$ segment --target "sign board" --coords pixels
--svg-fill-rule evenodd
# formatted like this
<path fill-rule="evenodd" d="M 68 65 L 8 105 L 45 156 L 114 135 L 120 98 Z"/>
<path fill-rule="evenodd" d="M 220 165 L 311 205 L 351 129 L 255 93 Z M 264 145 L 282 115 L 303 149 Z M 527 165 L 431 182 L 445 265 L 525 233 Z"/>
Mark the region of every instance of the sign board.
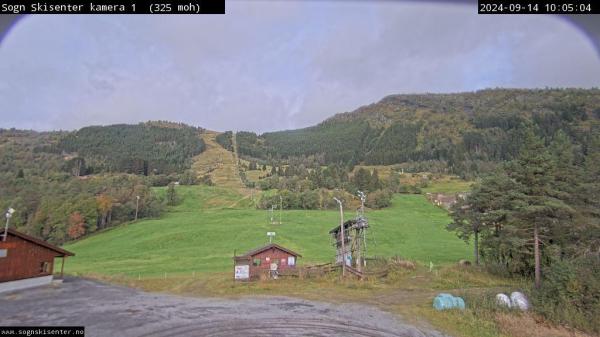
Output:
<path fill-rule="evenodd" d="M 277 234 L 274 232 L 267 232 L 267 236 L 274 236 Z"/>
<path fill-rule="evenodd" d="M 236 265 L 235 268 L 235 279 L 249 279 L 249 265 Z"/>

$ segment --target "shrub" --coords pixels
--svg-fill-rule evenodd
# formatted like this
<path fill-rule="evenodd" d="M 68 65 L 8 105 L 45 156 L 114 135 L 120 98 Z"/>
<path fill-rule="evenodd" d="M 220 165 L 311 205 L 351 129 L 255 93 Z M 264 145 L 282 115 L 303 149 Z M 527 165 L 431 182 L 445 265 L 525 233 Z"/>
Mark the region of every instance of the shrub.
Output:
<path fill-rule="evenodd" d="M 367 199 L 365 205 L 370 208 L 377 209 L 388 207 L 391 205 L 392 194 L 387 190 L 378 190 L 367 195 Z"/>
<path fill-rule="evenodd" d="M 534 310 L 541 314 L 548 319 L 557 323 L 566 324 L 589 332 L 600 333 L 600 296 L 600 259 L 596 257 L 586 257 L 572 260 L 555 261 L 543 270 L 544 277 L 541 287 L 532 291 L 532 301 Z"/>
<path fill-rule="evenodd" d="M 207 186 L 214 186 L 214 184 L 212 180 L 210 175 L 209 174 L 205 174 L 200 178 L 199 183 L 203 184 Z"/>

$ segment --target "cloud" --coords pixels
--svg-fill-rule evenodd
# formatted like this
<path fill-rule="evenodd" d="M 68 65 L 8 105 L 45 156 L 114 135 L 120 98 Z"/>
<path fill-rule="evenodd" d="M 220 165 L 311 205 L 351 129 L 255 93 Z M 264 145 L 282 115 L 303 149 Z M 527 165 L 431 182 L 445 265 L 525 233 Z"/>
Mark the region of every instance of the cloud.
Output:
<path fill-rule="evenodd" d="M 339 112 L 349 111 L 393 93 L 448 92 L 468 91 L 491 87 L 598 87 L 600 62 L 594 49 L 585 36 L 568 23 L 551 16 L 477 16 L 475 8 L 461 5 L 359 1 L 347 2 L 333 1 L 295 2 L 228 1 L 227 15 L 198 16 L 32 16 L 20 21 L 0 47 L 0 126 L 39 129 L 73 129 L 92 124 L 133 123 L 153 119 L 180 121 L 217 130 L 251 130 L 260 132 L 309 126 Z"/>

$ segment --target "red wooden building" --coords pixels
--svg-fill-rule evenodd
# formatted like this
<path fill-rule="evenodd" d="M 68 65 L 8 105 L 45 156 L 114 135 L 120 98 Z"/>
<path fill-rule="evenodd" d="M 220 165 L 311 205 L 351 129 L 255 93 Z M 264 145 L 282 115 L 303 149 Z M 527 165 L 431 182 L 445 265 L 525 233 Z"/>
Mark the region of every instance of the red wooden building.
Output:
<path fill-rule="evenodd" d="M 70 252 L 41 240 L 12 229 L 8 229 L 6 241 L 4 240 L 2 232 L 0 232 L 0 269 L 0 292 L 16 290 L 50 283 L 53 279 L 54 261 L 56 257 L 62 257 L 62 261 L 60 274 L 62 279 L 65 257 L 75 255 Z"/>
<path fill-rule="evenodd" d="M 275 244 L 270 244 L 252 251 L 240 256 L 234 256 L 234 276 L 236 280 L 240 280 L 259 279 L 261 275 L 275 277 L 281 272 L 283 273 L 295 269 L 297 264 L 297 258 L 302 256 L 300 254 Z"/>

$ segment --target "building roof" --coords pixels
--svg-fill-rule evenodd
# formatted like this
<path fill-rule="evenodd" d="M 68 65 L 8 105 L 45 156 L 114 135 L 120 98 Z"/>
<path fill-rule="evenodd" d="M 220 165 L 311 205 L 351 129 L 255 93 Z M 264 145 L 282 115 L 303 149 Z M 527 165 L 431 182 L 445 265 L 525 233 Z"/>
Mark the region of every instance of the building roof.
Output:
<path fill-rule="evenodd" d="M 8 230 L 8 234 L 18 237 L 22 239 L 44 247 L 48 249 L 56 252 L 63 256 L 74 256 L 75 254 L 59 247 L 37 238 L 28 235 L 20 232 L 10 228 Z"/>
<path fill-rule="evenodd" d="M 236 258 L 250 257 L 267 250 L 273 248 L 275 248 L 283 251 L 289 253 L 287 254 L 293 255 L 298 257 L 302 257 L 301 255 L 293 251 L 273 243 L 272 243 L 265 246 L 252 250 L 241 256 L 237 256 Z"/>
<path fill-rule="evenodd" d="M 369 227 L 368 223 L 365 218 L 361 217 L 357 219 L 355 219 L 347 220 L 344 224 L 344 230 L 346 230 L 354 227 L 357 228 L 367 228 Z M 340 231 L 340 227 L 339 225 L 329 231 L 330 234 L 334 234 Z"/>

